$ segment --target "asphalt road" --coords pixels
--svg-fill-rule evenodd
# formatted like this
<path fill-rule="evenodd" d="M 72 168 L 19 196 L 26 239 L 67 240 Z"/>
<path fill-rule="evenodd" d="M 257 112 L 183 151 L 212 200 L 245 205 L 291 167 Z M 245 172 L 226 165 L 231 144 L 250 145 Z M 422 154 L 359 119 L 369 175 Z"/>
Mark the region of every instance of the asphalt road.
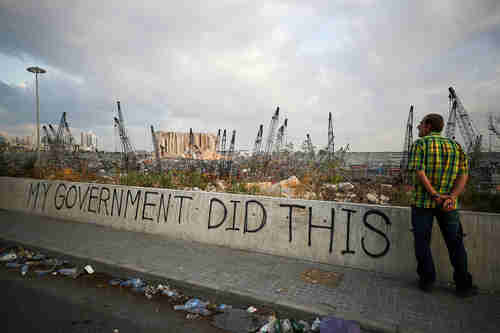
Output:
<path fill-rule="evenodd" d="M 199 319 L 189 320 L 185 318 L 186 313 L 173 311 L 171 304 L 160 299 L 147 300 L 143 295 L 137 295 L 127 290 L 109 286 L 98 279 L 93 279 L 89 276 L 75 280 L 71 278 L 50 276 L 43 277 L 27 276 L 23 277 L 17 270 L 7 270 L 2 264 L 0 268 L 0 293 L 2 297 L 0 304 L 0 323 L 2 332 L 66 332 L 80 333 L 87 332 L 105 332 L 109 333 L 146 332 L 225 332 L 210 325 L 209 321 L 205 319 Z"/>

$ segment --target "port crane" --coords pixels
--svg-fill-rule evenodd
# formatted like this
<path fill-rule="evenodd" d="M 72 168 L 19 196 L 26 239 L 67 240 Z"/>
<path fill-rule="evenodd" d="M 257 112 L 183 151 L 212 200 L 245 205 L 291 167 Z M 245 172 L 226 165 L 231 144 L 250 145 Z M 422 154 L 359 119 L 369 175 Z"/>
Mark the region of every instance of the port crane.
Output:
<path fill-rule="evenodd" d="M 122 148 L 122 156 L 125 166 L 128 170 L 132 159 L 136 160 L 136 154 L 126 130 L 123 115 L 121 108 L 120 101 L 117 101 L 117 109 L 118 117 L 114 117 L 114 122 L 115 126 L 118 130 L 119 135 Z"/>
<path fill-rule="evenodd" d="M 469 154 L 480 151 L 481 147 L 482 137 L 474 126 L 470 118 L 468 113 L 463 105 L 461 100 L 457 95 L 453 87 L 449 87 L 449 109 L 448 120 L 446 126 L 445 136 L 452 139 L 456 139 L 456 130 L 457 124 L 465 143 L 465 151 Z"/>

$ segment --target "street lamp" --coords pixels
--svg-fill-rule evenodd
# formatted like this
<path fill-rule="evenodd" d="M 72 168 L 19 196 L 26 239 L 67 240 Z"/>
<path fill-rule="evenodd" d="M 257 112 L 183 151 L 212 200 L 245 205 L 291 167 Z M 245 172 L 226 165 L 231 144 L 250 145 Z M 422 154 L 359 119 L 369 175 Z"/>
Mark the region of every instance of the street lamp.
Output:
<path fill-rule="evenodd" d="M 46 70 L 35 66 L 36 67 L 31 67 L 27 68 L 27 72 L 28 71 L 35 74 L 36 89 L 36 110 L 37 132 L 37 163 L 40 163 L 40 132 L 39 111 L 39 105 L 38 84 L 38 74 L 41 74 L 46 73 Z"/>

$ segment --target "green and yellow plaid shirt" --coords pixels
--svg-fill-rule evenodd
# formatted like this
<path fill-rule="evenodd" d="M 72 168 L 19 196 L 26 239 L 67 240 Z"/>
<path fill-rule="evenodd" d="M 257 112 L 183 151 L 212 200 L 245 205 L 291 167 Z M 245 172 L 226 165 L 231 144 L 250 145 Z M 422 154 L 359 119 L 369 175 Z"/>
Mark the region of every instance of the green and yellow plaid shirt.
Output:
<path fill-rule="evenodd" d="M 465 153 L 459 144 L 452 140 L 441 136 L 439 132 L 431 132 L 430 134 L 415 141 L 411 148 L 408 169 L 412 176 L 413 182 L 415 188 L 412 197 L 412 205 L 423 208 L 436 208 L 436 202 L 431 199 L 431 196 L 417 178 L 416 171 L 423 170 L 435 190 L 441 194 L 450 194 L 456 179 L 458 175 L 464 174 L 468 174 L 468 162 Z"/>

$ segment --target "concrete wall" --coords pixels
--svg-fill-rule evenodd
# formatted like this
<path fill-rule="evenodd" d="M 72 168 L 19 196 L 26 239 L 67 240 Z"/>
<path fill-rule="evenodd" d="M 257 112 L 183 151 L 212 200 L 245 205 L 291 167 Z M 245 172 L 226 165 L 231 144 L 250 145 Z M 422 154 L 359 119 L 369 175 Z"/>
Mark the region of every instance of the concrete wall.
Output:
<path fill-rule="evenodd" d="M 42 181 L 31 179 L 0 177 L 0 208 L 20 211 L 110 226 L 116 228 L 163 235 L 183 239 L 291 257 L 388 273 L 398 277 L 416 277 L 413 243 L 408 208 L 333 202 L 298 200 L 207 192 L 197 192 L 56 181 Z M 471 271 L 480 288 L 500 290 L 500 215 L 470 212 L 461 212 Z M 432 246 L 440 281 L 452 281 L 452 273 L 446 249 L 436 225 Z"/>

